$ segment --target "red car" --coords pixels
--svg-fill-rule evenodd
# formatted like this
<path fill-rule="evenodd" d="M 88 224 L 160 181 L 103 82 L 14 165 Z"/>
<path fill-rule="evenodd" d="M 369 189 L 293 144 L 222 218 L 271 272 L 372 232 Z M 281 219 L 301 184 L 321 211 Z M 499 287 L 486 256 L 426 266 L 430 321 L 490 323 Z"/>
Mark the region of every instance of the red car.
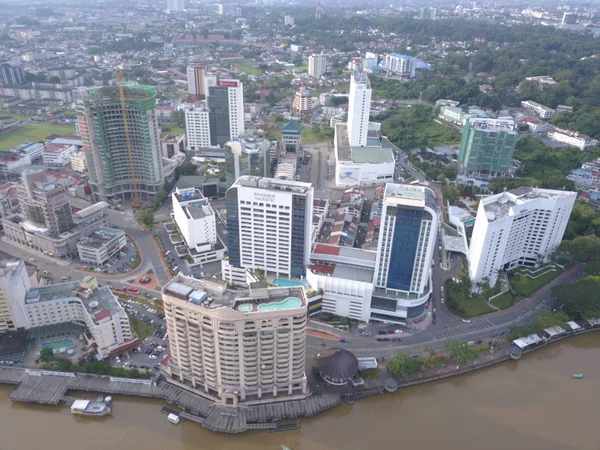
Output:
<path fill-rule="evenodd" d="M 387 333 L 389 335 L 395 334 L 395 331 L 393 330 L 388 330 Z"/>

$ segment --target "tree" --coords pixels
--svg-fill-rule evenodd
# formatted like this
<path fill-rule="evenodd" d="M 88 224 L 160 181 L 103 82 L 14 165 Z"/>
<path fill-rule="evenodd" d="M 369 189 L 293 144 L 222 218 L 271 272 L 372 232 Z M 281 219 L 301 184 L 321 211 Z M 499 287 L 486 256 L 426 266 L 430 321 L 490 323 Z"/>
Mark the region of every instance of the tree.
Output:
<path fill-rule="evenodd" d="M 600 260 L 600 237 L 593 235 L 589 235 L 585 236 L 580 236 L 568 241 L 566 240 L 561 243 L 558 248 L 558 252 L 563 254 L 571 260 L 584 263 L 593 261 Z"/>
<path fill-rule="evenodd" d="M 49 362 L 54 359 L 54 354 L 53 350 L 49 347 L 43 347 L 40 352 L 40 361 L 45 362 Z"/>
<path fill-rule="evenodd" d="M 152 209 L 146 208 L 147 209 L 142 209 L 135 212 L 135 216 L 136 220 L 140 225 L 144 225 L 149 229 L 153 228 L 154 224 L 154 214 Z"/>
<path fill-rule="evenodd" d="M 185 112 L 182 110 L 174 110 L 171 115 L 171 123 L 178 127 L 182 127 L 181 128 L 185 127 Z"/>
<path fill-rule="evenodd" d="M 573 284 L 566 284 L 553 287 L 552 294 L 561 302 L 565 305 L 565 310 L 569 317 L 577 320 L 595 318 L 600 318 L 600 277 L 595 276 L 591 276 Z"/>
<path fill-rule="evenodd" d="M 389 374 L 395 377 L 407 377 L 416 372 L 420 370 L 423 364 L 422 361 L 416 358 L 411 358 L 408 352 L 399 352 L 388 360 L 387 365 L 388 370 Z"/>
<path fill-rule="evenodd" d="M 447 186 L 442 189 L 442 193 L 444 200 L 450 203 L 455 203 L 458 199 L 460 195 L 460 191 L 457 186 L 452 185 L 454 186 Z"/>
<path fill-rule="evenodd" d="M 468 362 L 476 359 L 476 354 L 467 347 L 464 343 L 459 340 L 454 340 L 445 343 L 445 347 L 449 358 L 453 361 L 460 365 L 466 364 Z"/>
<path fill-rule="evenodd" d="M 183 162 L 177 169 L 177 172 L 179 176 L 191 176 L 195 175 L 198 168 L 199 167 L 189 161 L 185 161 L 187 162 Z"/>

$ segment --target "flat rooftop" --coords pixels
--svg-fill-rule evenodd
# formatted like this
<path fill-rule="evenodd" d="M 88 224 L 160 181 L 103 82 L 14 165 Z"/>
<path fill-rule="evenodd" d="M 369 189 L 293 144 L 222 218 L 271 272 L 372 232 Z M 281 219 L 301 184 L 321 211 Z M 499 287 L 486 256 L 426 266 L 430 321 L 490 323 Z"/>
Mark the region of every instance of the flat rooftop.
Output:
<path fill-rule="evenodd" d="M 121 230 L 113 228 L 104 227 L 96 231 L 89 236 L 80 239 L 78 243 L 79 244 L 95 248 L 99 248 L 106 244 L 116 237 L 120 237 L 125 235 L 125 232 Z"/>
<path fill-rule="evenodd" d="M 382 147 L 380 139 L 377 131 L 369 128 L 366 147 L 360 147 L 350 146 L 348 134 L 347 123 L 338 123 L 335 127 L 335 134 L 337 157 L 338 161 L 347 161 L 359 164 L 371 164 L 394 163 L 395 161 L 393 153 L 391 149 L 386 147 Z"/>
<path fill-rule="evenodd" d="M 470 118 L 469 122 L 472 128 L 479 130 L 491 132 L 503 131 L 514 132 L 516 133 L 515 128 L 515 120 L 511 117 L 500 117 L 496 119 L 488 118 L 484 118 L 479 117 L 475 118 Z"/>
<path fill-rule="evenodd" d="M 425 187 L 421 186 L 416 186 L 405 184 L 388 183 L 385 187 L 384 200 L 385 203 L 392 204 L 419 207 L 424 207 L 426 202 L 426 194 Z"/>
<path fill-rule="evenodd" d="M 358 268 L 353 266 L 349 266 L 341 264 L 336 264 L 334 269 L 333 276 L 339 278 L 358 281 L 367 283 L 371 283 L 373 279 L 374 270 L 367 268 Z"/>
<path fill-rule="evenodd" d="M 81 289 L 79 281 L 68 282 L 38 287 L 29 291 L 26 295 L 25 300 L 25 304 L 31 304 L 62 299 L 77 299 L 81 301 L 90 315 L 94 318 L 99 312 L 108 311 L 111 315 L 124 312 L 110 289 L 106 286 L 100 287 L 92 292 L 88 299 L 76 296 L 74 291 Z"/>
<path fill-rule="evenodd" d="M 303 286 L 298 286 L 281 287 L 269 288 L 261 285 L 256 288 L 252 288 L 249 295 L 242 297 L 224 297 L 210 301 L 196 302 L 195 299 L 199 298 L 204 291 L 204 287 L 202 281 L 197 279 L 181 275 L 177 275 L 168 284 L 164 286 L 162 292 L 165 294 L 170 295 L 181 300 L 192 302 L 209 309 L 226 308 L 233 309 L 243 313 L 262 312 L 273 310 L 299 308 L 306 307 L 306 303 Z M 242 307 L 240 308 L 241 305 L 249 305 Z"/>
<path fill-rule="evenodd" d="M 576 192 L 536 188 L 523 186 L 509 191 L 487 197 L 482 199 L 487 218 L 489 222 L 500 219 L 508 215 L 511 209 L 515 206 L 520 205 L 524 205 L 535 200 L 542 199 L 548 199 L 555 200 L 571 196 L 577 196 Z"/>
<path fill-rule="evenodd" d="M 285 191 L 302 194 L 305 194 L 312 190 L 312 184 L 310 183 L 288 180 L 249 176 L 242 176 L 233 183 L 232 187 L 240 186 L 266 190 Z"/>

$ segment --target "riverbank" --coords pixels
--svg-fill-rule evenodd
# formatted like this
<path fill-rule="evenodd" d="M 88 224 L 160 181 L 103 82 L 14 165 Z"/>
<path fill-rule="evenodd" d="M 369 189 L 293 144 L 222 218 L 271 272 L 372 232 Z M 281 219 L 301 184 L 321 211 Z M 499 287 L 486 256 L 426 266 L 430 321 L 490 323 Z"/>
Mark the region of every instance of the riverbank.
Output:
<path fill-rule="evenodd" d="M 0 384 L 18 385 L 9 398 L 13 402 L 55 405 L 68 399 L 65 394 L 69 391 L 79 391 L 160 399 L 177 406 L 184 411 L 186 419 L 199 423 L 210 430 L 222 433 L 241 433 L 251 430 L 268 430 L 277 428 L 277 421 L 314 416 L 339 405 L 341 400 L 352 403 L 358 399 L 386 391 L 385 380 L 378 380 L 361 389 L 347 389 L 339 392 L 326 394 L 316 394 L 306 399 L 232 408 L 218 405 L 211 400 L 163 380 L 158 376 L 151 380 L 138 380 L 94 375 L 44 371 L 17 367 L 1 367 L 0 372 Z M 496 349 L 491 355 L 482 355 L 471 364 L 461 367 L 449 364 L 445 367 L 422 373 L 410 378 L 396 380 L 397 386 L 388 390 L 394 390 L 428 383 L 468 373 L 493 366 L 511 359 L 518 359 L 520 355 L 510 356 L 510 345 Z M 521 354 L 527 354 L 564 339 L 600 330 L 600 325 L 573 331 L 542 342 L 534 347 L 524 350 Z"/>

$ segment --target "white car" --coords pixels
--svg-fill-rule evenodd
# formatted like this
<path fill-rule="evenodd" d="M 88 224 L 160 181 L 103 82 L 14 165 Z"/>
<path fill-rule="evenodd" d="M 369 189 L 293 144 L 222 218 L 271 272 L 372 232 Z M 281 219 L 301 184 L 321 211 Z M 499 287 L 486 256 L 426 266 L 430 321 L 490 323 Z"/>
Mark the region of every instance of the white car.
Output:
<path fill-rule="evenodd" d="M 465 323 L 470 323 L 472 322 L 468 319 L 462 319 L 462 322 Z"/>

